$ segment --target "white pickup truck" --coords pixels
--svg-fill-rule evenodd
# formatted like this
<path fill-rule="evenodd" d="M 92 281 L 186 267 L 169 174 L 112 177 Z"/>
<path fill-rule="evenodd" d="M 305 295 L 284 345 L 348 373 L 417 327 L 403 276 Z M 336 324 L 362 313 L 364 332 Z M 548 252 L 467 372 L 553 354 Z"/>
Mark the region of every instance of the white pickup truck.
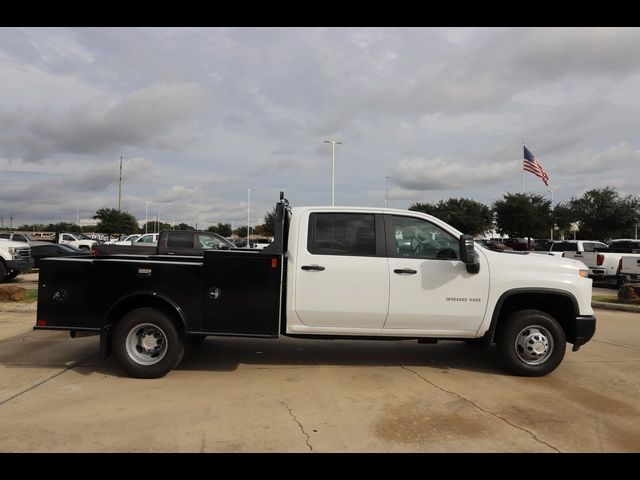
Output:
<path fill-rule="evenodd" d="M 619 284 L 640 282 L 640 255 L 625 255 L 623 254 L 620 261 L 620 265 Z"/>
<path fill-rule="evenodd" d="M 72 335 L 100 334 L 103 357 L 112 353 L 122 369 L 134 377 L 155 378 L 165 375 L 182 360 L 185 342 L 211 336 L 238 336 L 276 338 L 281 335 L 314 339 L 415 339 L 421 343 L 455 340 L 497 345 L 498 356 L 506 368 L 517 375 L 542 376 L 554 370 L 564 358 L 567 341 L 575 351 L 593 337 L 596 321 L 591 305 L 592 283 L 583 264 L 573 260 L 532 255 L 527 252 L 495 252 L 474 243 L 472 237 L 429 215 L 405 210 L 345 207 L 290 207 L 282 195 L 276 207 L 276 231 L 274 241 L 262 250 L 204 250 L 202 256 L 157 255 L 128 255 L 81 258 L 54 258 L 41 260 L 36 329 L 70 330 Z"/>
<path fill-rule="evenodd" d="M 85 235 L 77 233 L 60 233 L 58 243 L 61 244 L 65 244 L 80 249 L 90 250 L 92 245 L 99 242 Z"/>
<path fill-rule="evenodd" d="M 623 249 L 620 252 L 615 246 L 617 241 L 613 241 L 608 245 L 601 242 L 593 241 L 565 241 L 564 244 L 569 244 L 571 248 L 566 248 L 563 252 L 562 256 L 566 258 L 571 258 L 583 262 L 587 267 L 589 271 L 589 277 L 598 281 L 605 281 L 614 282 L 620 286 L 620 267 L 621 258 L 628 249 Z M 628 254 L 632 256 L 640 257 L 640 254 Z"/>
<path fill-rule="evenodd" d="M 0 239 L 0 283 L 6 281 L 11 280 L 21 273 L 27 273 L 31 271 L 33 264 L 31 256 L 31 248 L 27 242 L 22 242 Z"/>

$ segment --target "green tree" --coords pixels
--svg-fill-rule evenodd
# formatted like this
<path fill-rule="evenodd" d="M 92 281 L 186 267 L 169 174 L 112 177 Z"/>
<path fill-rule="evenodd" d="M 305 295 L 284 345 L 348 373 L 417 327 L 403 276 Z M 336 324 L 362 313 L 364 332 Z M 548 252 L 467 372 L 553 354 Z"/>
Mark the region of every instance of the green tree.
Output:
<path fill-rule="evenodd" d="M 172 228 L 171 224 L 164 222 L 149 221 L 147 224 L 143 224 L 140 229 L 140 233 L 144 233 L 146 228 L 147 233 L 151 233 L 158 232 L 162 230 L 171 230 Z"/>
<path fill-rule="evenodd" d="M 49 231 L 60 233 L 62 232 L 79 233 L 83 232 L 80 226 L 74 223 L 66 222 L 60 222 L 55 224 L 48 224 L 44 230 Z"/>
<path fill-rule="evenodd" d="M 437 207 L 435 204 L 427 203 L 415 203 L 409 207 L 409 210 L 416 211 L 428 214 L 433 216 L 437 216 Z"/>
<path fill-rule="evenodd" d="M 208 231 L 219 234 L 220 235 L 224 237 L 230 237 L 232 232 L 231 225 L 229 224 L 221 223 L 216 224 L 218 225 L 213 225 L 208 228 Z"/>
<path fill-rule="evenodd" d="M 244 238 L 247 236 L 247 226 L 245 225 L 246 226 L 241 226 L 233 230 L 233 234 L 237 235 Z M 251 229 L 252 234 L 253 233 L 253 229 Z"/>
<path fill-rule="evenodd" d="M 554 207 L 552 214 L 556 230 L 554 234 L 554 239 L 565 238 L 569 238 L 571 235 L 570 227 L 572 223 L 576 221 L 573 211 L 568 203 L 560 203 Z"/>
<path fill-rule="evenodd" d="M 435 205 L 427 203 L 417 203 L 411 206 L 408 210 L 418 211 L 432 215 L 451 225 L 465 234 L 476 235 L 480 235 L 493 228 L 493 213 L 489 207 L 481 203 L 474 200 L 463 198 L 451 198 L 446 201 L 441 201 Z"/>
<path fill-rule="evenodd" d="M 606 241 L 613 238 L 628 238 L 633 235 L 635 226 L 640 220 L 640 196 L 629 195 L 623 198 L 612 188 L 608 186 L 602 189 L 593 189 L 586 192 L 579 198 L 572 197 L 569 203 L 576 220 L 580 222 L 579 238 L 585 239 Z"/>
<path fill-rule="evenodd" d="M 497 228 L 500 233 L 509 235 L 511 237 L 530 237 L 547 238 L 554 222 L 551 211 L 551 202 L 542 195 L 530 193 L 523 194 L 519 193 L 512 194 L 507 192 L 501 200 L 495 201 L 493 205 Z"/>
<path fill-rule="evenodd" d="M 266 213 L 264 217 L 264 223 L 261 227 L 260 232 L 261 230 L 261 235 L 268 237 L 275 237 L 276 217 L 276 207 Z"/>
<path fill-rule="evenodd" d="M 109 235 L 116 234 L 130 234 L 138 231 L 138 226 L 136 218 L 127 212 L 109 208 L 100 208 L 92 218 L 99 220 L 95 230 L 100 233 L 105 233 Z"/>
<path fill-rule="evenodd" d="M 178 230 L 195 230 L 194 227 L 185 223 L 181 223 L 176 226 L 177 231 Z"/>

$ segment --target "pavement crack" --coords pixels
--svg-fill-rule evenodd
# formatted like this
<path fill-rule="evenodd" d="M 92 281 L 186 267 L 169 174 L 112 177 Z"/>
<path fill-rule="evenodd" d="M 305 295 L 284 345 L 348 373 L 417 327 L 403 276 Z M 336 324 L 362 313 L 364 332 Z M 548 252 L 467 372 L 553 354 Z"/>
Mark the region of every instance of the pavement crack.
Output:
<path fill-rule="evenodd" d="M 313 451 L 313 447 L 310 443 L 310 436 L 305 430 L 302 424 L 296 416 L 294 415 L 292 410 L 287 403 L 281 400 L 277 399 L 287 410 L 292 419 L 296 422 L 300 429 L 303 434 L 306 438 L 306 444 L 310 451 Z"/>
<path fill-rule="evenodd" d="M 306 438 L 305 442 L 309 450 L 312 452 L 314 451 L 312 446 L 310 442 L 310 437 L 299 420 L 294 414 L 291 408 L 285 401 L 278 398 L 275 398 L 256 391 L 250 388 L 244 383 L 245 388 L 255 394 L 279 403 L 284 406 L 287 411 L 288 411 L 289 415 L 298 426 L 300 430 L 305 437 Z"/>
<path fill-rule="evenodd" d="M 18 393 L 0 402 L 0 406 L 1 406 L 18 397 L 35 389 L 40 386 L 57 377 L 74 368 L 80 366 L 84 362 L 93 356 L 92 354 L 84 359 L 77 362 L 71 362 L 71 364 L 64 367 L 64 369 L 46 378 Z"/>
<path fill-rule="evenodd" d="M 441 391 L 455 396 L 471 405 L 482 412 L 492 416 L 506 423 L 512 427 L 522 431 L 528 434 L 537 442 L 545 445 L 558 453 L 563 453 L 554 446 L 537 437 L 536 434 L 529 430 L 513 423 L 506 418 L 482 407 L 476 403 L 453 391 L 448 390 L 434 383 L 421 375 L 412 369 L 405 366 L 400 366 L 401 368 L 410 372 L 425 382 Z"/>

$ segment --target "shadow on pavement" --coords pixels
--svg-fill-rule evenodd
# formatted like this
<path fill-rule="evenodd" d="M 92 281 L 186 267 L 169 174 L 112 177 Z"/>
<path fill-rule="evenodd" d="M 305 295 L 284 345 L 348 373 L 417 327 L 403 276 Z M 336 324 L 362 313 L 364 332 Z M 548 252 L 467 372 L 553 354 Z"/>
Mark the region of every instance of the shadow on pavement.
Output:
<path fill-rule="evenodd" d="M 335 366 L 390 367 L 394 366 L 427 367 L 440 370 L 463 370 L 502 375 L 506 374 L 499 368 L 493 350 L 454 341 L 442 341 L 437 344 L 419 344 L 411 340 L 394 341 L 294 339 L 290 338 L 270 339 L 209 337 L 199 344 L 188 346 L 184 357 L 176 371 L 234 371 L 241 365 L 284 366 L 288 367 Z M 34 331 L 0 340 L 0 364 L 6 367 L 31 368 L 72 368 L 77 372 L 88 375 L 94 372 L 112 376 L 126 376 L 117 365 L 113 357 L 103 360 L 99 358 L 99 337 L 71 339 L 67 332 Z"/>

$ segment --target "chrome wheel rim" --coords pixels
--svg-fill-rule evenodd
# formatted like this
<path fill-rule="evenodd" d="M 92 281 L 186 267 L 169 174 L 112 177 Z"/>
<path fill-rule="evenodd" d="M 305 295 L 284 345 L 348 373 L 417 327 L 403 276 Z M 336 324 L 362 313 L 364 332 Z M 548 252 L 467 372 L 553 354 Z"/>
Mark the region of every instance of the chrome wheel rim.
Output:
<path fill-rule="evenodd" d="M 161 361 L 167 351 L 168 343 L 167 338 L 162 329 L 155 325 L 150 323 L 144 323 L 135 326 L 128 333 L 125 341 L 127 354 L 134 362 L 140 365 L 148 366 L 156 364 Z"/>
<path fill-rule="evenodd" d="M 515 348 L 518 358 L 524 363 L 528 365 L 539 365 L 547 361 L 553 351 L 554 347 L 553 337 L 547 329 L 539 325 L 532 325 L 521 330 L 517 336 L 515 342 Z"/>

